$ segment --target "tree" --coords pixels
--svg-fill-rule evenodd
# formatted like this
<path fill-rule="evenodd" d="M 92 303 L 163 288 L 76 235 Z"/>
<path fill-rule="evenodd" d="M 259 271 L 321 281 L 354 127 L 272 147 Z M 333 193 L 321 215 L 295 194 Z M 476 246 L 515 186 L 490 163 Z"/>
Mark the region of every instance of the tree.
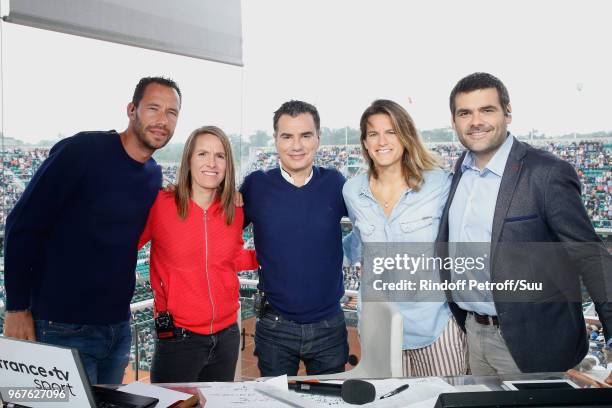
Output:
<path fill-rule="evenodd" d="M 241 135 L 237 134 L 230 134 L 228 136 L 232 150 L 235 162 L 239 162 L 241 159 L 241 157 L 248 156 L 249 143 L 242 140 Z"/>
<path fill-rule="evenodd" d="M 258 130 L 255 132 L 256 133 L 249 136 L 250 146 L 255 147 L 264 147 L 268 146 L 269 141 L 273 138 L 272 137 L 262 130 Z"/>

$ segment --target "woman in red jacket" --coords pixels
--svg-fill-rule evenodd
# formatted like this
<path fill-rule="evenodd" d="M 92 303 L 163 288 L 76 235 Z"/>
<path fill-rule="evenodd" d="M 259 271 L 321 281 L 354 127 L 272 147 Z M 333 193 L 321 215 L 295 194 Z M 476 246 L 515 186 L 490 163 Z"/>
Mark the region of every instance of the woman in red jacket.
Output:
<path fill-rule="evenodd" d="M 254 251 L 243 249 L 242 228 L 244 211 L 234 205 L 235 175 L 230 142 L 222 130 L 211 125 L 194 130 L 187 140 L 179 169 L 176 189 L 172 192 L 160 191 L 150 212 L 139 246 L 151 241 L 150 279 L 153 290 L 158 336 L 151 371 L 151 382 L 233 381 L 237 361 L 240 335 L 237 324 L 237 314 L 239 306 L 239 283 L 236 272 L 258 268 Z"/>

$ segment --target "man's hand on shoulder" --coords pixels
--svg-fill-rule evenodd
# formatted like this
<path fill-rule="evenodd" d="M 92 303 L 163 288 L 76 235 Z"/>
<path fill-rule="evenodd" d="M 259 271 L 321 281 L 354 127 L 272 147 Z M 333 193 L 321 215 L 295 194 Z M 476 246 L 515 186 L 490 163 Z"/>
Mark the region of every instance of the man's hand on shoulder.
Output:
<path fill-rule="evenodd" d="M 34 327 L 34 323 L 31 311 L 27 310 L 23 311 L 8 311 L 5 313 L 4 332 L 4 336 L 28 340 L 36 340 Z"/>
<path fill-rule="evenodd" d="M 244 205 L 243 197 L 240 191 L 236 191 L 234 197 L 234 205 L 238 207 L 243 207 Z"/>

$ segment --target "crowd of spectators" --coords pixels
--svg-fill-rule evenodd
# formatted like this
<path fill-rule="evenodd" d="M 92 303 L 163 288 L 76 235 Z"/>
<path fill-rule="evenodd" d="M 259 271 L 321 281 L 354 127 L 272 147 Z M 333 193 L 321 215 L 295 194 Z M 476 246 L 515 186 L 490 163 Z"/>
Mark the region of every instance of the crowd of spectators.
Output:
<path fill-rule="evenodd" d="M 166 186 L 170 184 L 175 184 L 176 182 L 176 176 L 178 172 L 178 164 L 174 163 L 169 163 L 167 164 L 163 164 L 161 165 L 162 169 L 163 185 Z"/>
<path fill-rule="evenodd" d="M 361 147 L 356 145 L 351 145 L 347 146 L 321 146 L 315 159 L 315 165 L 323 167 L 332 167 L 338 169 L 345 169 L 346 167 L 361 166 L 363 161 L 361 153 Z M 255 148 L 252 161 L 246 167 L 245 176 L 254 171 L 259 169 L 266 170 L 274 168 L 278 165 L 278 156 L 274 148 L 269 147 L 265 148 Z"/>
<path fill-rule="evenodd" d="M 612 145 L 601 142 L 551 143 L 540 146 L 574 165 L 582 181 L 584 202 L 596 227 L 610 227 L 612 215 Z M 13 147 L 5 149 L 2 159 L 0 178 L 0 193 L 2 205 L 0 209 L 0 217 L 3 230 L 5 217 L 14 205 L 32 176 L 46 157 L 49 150 L 45 148 L 25 148 Z M 346 146 L 321 146 L 317 155 L 315 165 L 338 168 L 346 177 L 351 177 L 365 167 L 359 144 Z M 278 165 L 278 157 L 273 147 L 255 149 L 252 161 L 246 165 L 245 175 L 257 169 L 269 169 Z M 463 150 L 462 146 L 455 144 L 438 144 L 429 146 L 439 157 L 444 167 L 450 169 Z M 164 184 L 174 183 L 178 167 L 176 163 L 164 163 L 162 167 L 164 180 Z"/>
<path fill-rule="evenodd" d="M 571 163 L 576 169 L 581 180 L 583 188 L 583 200 L 593 223 L 596 228 L 612 228 L 612 143 L 582 141 L 567 143 L 551 143 L 535 146 L 552 153 Z M 315 161 L 315 165 L 336 168 L 349 178 L 357 174 L 365 168 L 360 145 L 349 145 L 347 146 L 322 146 L 319 150 Z M 252 160 L 246 167 L 245 175 L 258 169 L 268 169 L 276 167 L 278 163 L 278 157 L 273 148 L 256 148 L 252 156 Z M 435 152 L 444 168 L 451 170 L 464 149 L 460 144 L 431 144 L 430 149 Z"/>
<path fill-rule="evenodd" d="M 5 149 L 2 155 L 2 161 L 0 165 L 0 195 L 1 199 L 0 218 L 2 231 L 4 231 L 4 220 L 21 195 L 26 185 L 48 155 L 49 150 L 44 148 L 25 149 L 16 147 L 10 147 Z"/>
<path fill-rule="evenodd" d="M 348 265 L 343 266 L 343 271 L 344 285 L 345 289 L 349 290 L 353 290 L 355 291 L 359 290 L 360 283 L 361 267 L 359 263 L 355 266 L 346 266 Z"/>
<path fill-rule="evenodd" d="M 131 348 L 130 359 L 130 363 L 132 370 L 136 371 L 136 369 L 140 370 L 149 371 L 151 366 L 152 359 L 154 351 L 155 327 L 153 316 L 153 306 L 138 310 L 132 312 L 132 325 L 133 329 L 132 333 L 134 338 Z M 136 352 L 138 349 L 138 368 L 136 364 Z"/>
<path fill-rule="evenodd" d="M 550 143 L 540 146 L 574 165 L 580 177 L 583 187 L 583 200 L 593 223 L 596 228 L 612 228 L 612 143 L 583 141 L 567 143 Z M 6 148 L 2 158 L 2 171 L 0 175 L 0 194 L 2 201 L 0 212 L 0 228 L 4 231 L 4 220 L 34 173 L 48 155 L 49 150 L 44 148 L 35 148 L 31 149 L 16 147 Z M 321 146 L 314 163 L 319 166 L 333 167 L 342 172 L 345 176 L 350 177 L 362 171 L 365 167 L 360 145 Z M 269 169 L 278 165 L 278 157 L 273 147 L 254 149 L 251 162 L 246 165 L 246 174 L 257 169 Z M 429 147 L 436 153 L 445 168 L 450 169 L 464 149 L 458 144 L 433 144 Z M 137 271 L 139 279 L 148 280 L 148 246 L 139 253 Z M 178 165 L 174 163 L 163 163 L 162 168 L 165 185 L 175 182 Z M 358 286 L 358 271 L 350 267 L 345 274 L 346 289 Z M 248 228 L 244 233 L 245 247 L 253 248 L 252 232 Z M 257 279 L 256 271 L 243 271 L 239 276 L 250 279 Z M 350 231 L 350 225 L 342 228 L 344 235 Z"/>
<path fill-rule="evenodd" d="M 152 298 L 152 290 L 150 282 L 148 278 L 146 279 L 137 279 L 135 287 L 134 295 L 133 295 L 131 303 L 141 302 L 142 301 L 147 300 Z"/>
<path fill-rule="evenodd" d="M 551 143 L 537 147 L 547 150 L 574 165 L 582 182 L 584 202 L 595 228 L 612 228 L 612 144 L 601 142 L 573 142 L 571 143 Z M 48 149 L 7 148 L 2 157 L 0 180 L 0 193 L 2 205 L 0 209 L 0 227 L 4 232 L 4 221 L 34 173 L 48 155 Z M 366 168 L 359 144 L 347 146 L 320 146 L 315 165 L 336 168 L 349 178 Z M 138 339 L 134 342 L 131 359 L 132 368 L 136 369 L 135 358 L 136 346 L 139 352 L 139 370 L 149 370 L 154 347 L 154 328 L 152 306 L 134 312 L 133 317 L 135 328 L 134 332 Z M 148 245 L 139 252 L 136 271 L 137 281 L 133 303 L 151 299 L 152 295 L 149 279 Z M 251 155 L 252 161 L 246 165 L 245 175 L 257 169 L 269 169 L 278 166 L 278 157 L 273 148 L 259 148 Z M 463 150 L 462 146 L 455 144 L 437 144 L 429 146 L 438 156 L 443 166 L 450 170 Z M 343 269 L 345 289 L 354 291 L 359 290 L 361 267 L 344 265 Z M 162 163 L 164 185 L 175 183 L 178 165 L 174 163 Z M 591 340 L 592 346 L 591 353 L 596 355 L 599 348 L 599 333 L 594 329 Z M 342 300 L 345 309 L 355 309 L 356 296 L 349 296 Z M 254 246 L 251 228 L 244 231 L 245 246 L 250 248 Z M 243 271 L 238 274 L 242 278 L 258 280 L 257 271 Z M 4 303 L 4 290 L 2 276 L 0 273 L 0 309 Z M 350 232 L 351 226 L 342 224 L 343 236 Z M 2 327 L 3 314 L 0 310 L 0 332 Z"/>
<path fill-rule="evenodd" d="M 583 200 L 589 216 L 596 228 L 612 228 L 612 146 L 597 142 L 581 142 L 568 145 L 548 144 L 548 150 L 574 165 L 580 177 L 583 188 Z"/>

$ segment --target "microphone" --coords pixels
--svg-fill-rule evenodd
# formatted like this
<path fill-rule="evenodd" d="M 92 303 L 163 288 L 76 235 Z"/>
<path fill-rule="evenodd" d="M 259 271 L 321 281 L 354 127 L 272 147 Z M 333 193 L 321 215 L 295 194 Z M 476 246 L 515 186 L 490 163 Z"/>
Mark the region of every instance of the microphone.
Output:
<path fill-rule="evenodd" d="M 341 384 L 320 382 L 316 381 L 301 381 L 291 382 L 288 384 L 289 388 L 298 392 L 323 395 L 340 396 L 346 402 L 352 404 L 360 405 L 374 401 L 376 396 L 376 391 L 374 385 L 366 381 L 355 379 L 348 379 Z"/>
<path fill-rule="evenodd" d="M 348 379 L 342 385 L 341 396 L 344 401 L 350 404 L 361 405 L 374 401 L 376 397 L 376 391 L 373 384 L 362 380 L 354 379 Z"/>
<path fill-rule="evenodd" d="M 328 383 L 323 383 L 316 380 L 310 381 L 302 381 L 288 382 L 288 388 L 297 392 L 313 394 L 327 395 L 336 396 L 341 396 L 342 386 L 344 384 Z"/>

